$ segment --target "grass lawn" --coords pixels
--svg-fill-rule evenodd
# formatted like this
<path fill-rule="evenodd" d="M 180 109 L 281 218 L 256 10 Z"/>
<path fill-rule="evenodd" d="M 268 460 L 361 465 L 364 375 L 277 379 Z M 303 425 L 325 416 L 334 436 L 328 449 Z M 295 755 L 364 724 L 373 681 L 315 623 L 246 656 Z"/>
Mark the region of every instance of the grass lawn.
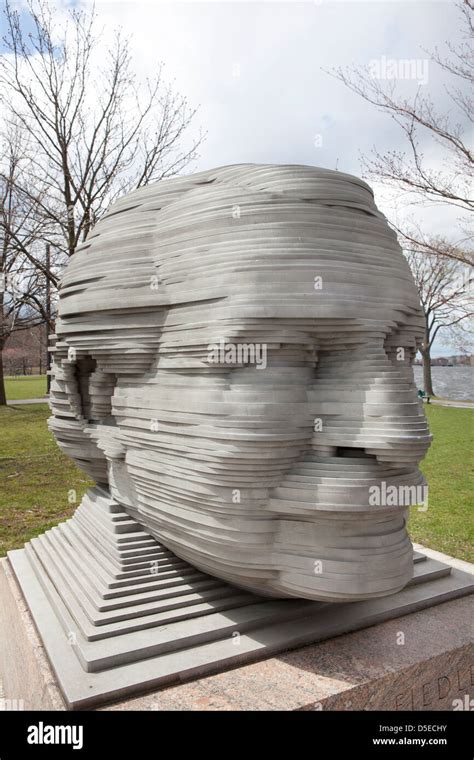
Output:
<path fill-rule="evenodd" d="M 35 399 L 44 397 L 47 389 L 46 382 L 46 375 L 33 375 L 29 376 L 5 377 L 5 385 L 7 400 L 18 400 L 34 398 Z"/>
<path fill-rule="evenodd" d="M 419 513 L 416 506 L 412 508 L 409 529 L 412 539 L 431 548 L 474 563 L 474 502 L 472 494 L 473 480 L 472 476 L 473 466 L 474 410 L 425 405 L 425 410 L 434 439 L 426 457 L 421 464 L 421 468 L 428 482 L 428 511 Z"/>
<path fill-rule="evenodd" d="M 46 425 L 46 421 L 51 413 L 46 403 L 4 407 L 0 408 L 0 556 L 10 549 L 21 547 L 26 541 L 70 516 L 81 499 L 90 482 L 87 476 L 78 469 L 71 460 L 60 451 Z M 77 494 L 77 504 L 69 504 L 68 497 L 71 489 L 75 489 Z"/>
<path fill-rule="evenodd" d="M 58 448 L 46 426 L 49 410 L 45 404 L 0 408 L 0 427 L 2 431 L 0 449 L 0 555 L 13 548 L 22 546 L 24 542 L 71 515 L 76 505 L 68 503 L 68 494 L 72 488 L 76 491 L 78 504 L 91 482 Z M 431 548 L 474 562 L 472 504 L 469 456 L 472 446 L 474 411 L 465 409 L 425 406 L 435 440 L 421 467 L 429 483 L 429 509 L 425 512 L 418 512 L 416 507 L 412 508 L 409 528 L 412 539 Z"/>

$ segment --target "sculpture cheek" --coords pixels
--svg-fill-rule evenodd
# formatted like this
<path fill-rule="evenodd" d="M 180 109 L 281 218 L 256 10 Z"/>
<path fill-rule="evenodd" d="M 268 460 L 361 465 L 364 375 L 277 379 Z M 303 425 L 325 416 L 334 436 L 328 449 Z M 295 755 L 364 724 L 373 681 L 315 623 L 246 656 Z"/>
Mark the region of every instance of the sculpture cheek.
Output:
<path fill-rule="evenodd" d="M 406 508 L 423 497 L 424 480 L 417 466 L 430 442 L 429 432 L 413 386 L 407 383 L 406 373 L 390 360 L 382 341 L 368 341 L 346 350 L 320 352 L 314 379 L 307 392 L 314 421 L 314 433 L 309 451 L 283 478 L 279 486 L 272 491 L 269 507 L 280 517 L 274 549 L 282 575 L 273 585 L 293 591 L 293 595 L 332 599 L 359 599 L 400 589 L 410 580 L 412 573 L 412 548 L 406 530 Z"/>

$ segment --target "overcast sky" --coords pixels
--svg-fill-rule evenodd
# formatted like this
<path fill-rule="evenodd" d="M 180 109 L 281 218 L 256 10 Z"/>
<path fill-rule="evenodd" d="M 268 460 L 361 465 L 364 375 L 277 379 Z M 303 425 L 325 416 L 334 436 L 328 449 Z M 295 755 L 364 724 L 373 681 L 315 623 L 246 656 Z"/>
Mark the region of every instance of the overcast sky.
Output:
<path fill-rule="evenodd" d="M 274 1 L 209 2 L 96 0 L 95 5 L 103 31 L 104 45 L 113 28 L 120 25 L 131 36 L 135 67 L 142 74 L 152 74 L 159 60 L 165 62 L 165 74 L 193 106 L 200 106 L 194 124 L 208 133 L 192 171 L 240 162 L 313 164 L 361 175 L 360 152 L 368 154 L 374 145 L 380 150 L 405 148 L 401 131 L 393 122 L 324 71 L 339 66 L 367 65 L 375 59 L 429 59 L 428 51 L 450 39 L 459 39 L 459 14 L 453 2 L 442 0 L 392 2 L 383 0 L 339 2 L 334 0 Z M 410 205 L 408 210 L 398 198 L 395 206 L 392 195 L 375 185 L 376 200 L 380 208 L 393 220 L 411 215 L 423 221 L 428 232 L 451 234 L 457 215 L 444 206 L 424 210 Z M 448 107 L 444 87 L 445 81 L 434 64 L 429 64 L 426 87 L 440 111 Z M 401 90 L 414 93 L 418 85 L 417 81 L 400 82 Z M 426 145 L 431 164 L 438 165 L 441 155 Z"/>

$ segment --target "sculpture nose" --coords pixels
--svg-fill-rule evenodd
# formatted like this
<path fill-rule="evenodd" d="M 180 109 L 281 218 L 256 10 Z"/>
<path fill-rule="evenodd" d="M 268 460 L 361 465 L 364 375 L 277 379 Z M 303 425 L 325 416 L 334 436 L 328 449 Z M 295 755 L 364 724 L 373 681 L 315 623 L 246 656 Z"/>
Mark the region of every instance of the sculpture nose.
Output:
<path fill-rule="evenodd" d="M 308 399 L 314 419 L 314 432 L 309 451 L 291 470 L 271 495 L 269 508 L 280 516 L 273 550 L 283 572 L 273 587 L 291 589 L 295 595 L 320 598 L 354 600 L 382 593 L 393 593 L 410 581 L 412 570 L 412 549 L 406 530 L 407 507 L 425 499 L 424 479 L 418 468 L 418 463 L 428 448 L 431 436 L 413 384 L 410 380 L 409 356 L 393 361 L 382 344 L 320 353 L 314 379 L 308 391 Z"/>

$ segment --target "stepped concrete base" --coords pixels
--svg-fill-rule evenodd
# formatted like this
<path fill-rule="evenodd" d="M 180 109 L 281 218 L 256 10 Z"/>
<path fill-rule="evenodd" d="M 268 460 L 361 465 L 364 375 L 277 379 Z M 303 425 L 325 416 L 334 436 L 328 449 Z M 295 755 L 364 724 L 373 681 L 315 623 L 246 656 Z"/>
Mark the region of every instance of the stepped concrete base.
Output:
<path fill-rule="evenodd" d="M 364 710 L 408 711 L 469 709 L 474 711 L 474 646 L 472 642 L 472 600 L 464 598 L 448 602 L 359 631 L 295 650 L 252 664 L 101 708 L 105 710 L 238 710 L 331 710 L 335 711 Z M 401 645 L 401 632 L 406 642 Z"/>
<path fill-rule="evenodd" d="M 259 627 L 247 635 L 227 636 L 221 640 L 94 673 L 83 670 L 74 652 L 74 641 L 68 642 L 39 583 L 32 578 L 27 590 L 27 605 L 8 560 L 0 561 L 0 596 L 3 613 L 0 622 L 0 667 L 7 707 L 20 699 L 25 709 L 74 709 L 112 703 L 104 709 L 281 709 L 385 709 L 390 710 L 465 709 L 473 695 L 474 663 L 472 640 L 472 598 L 458 598 L 473 589 L 472 576 L 451 567 L 431 581 L 419 582 L 392 597 L 347 605 L 329 605 L 330 611 L 280 624 Z M 282 653 L 287 648 L 337 635 L 336 638 Z M 17 573 L 21 573 L 23 551 L 13 553 Z M 429 575 L 429 560 L 418 559 L 415 565 Z M 194 678 L 194 681 L 163 689 L 167 685 Z M 355 633 L 336 635 L 361 627 L 366 628 Z M 247 661 L 267 657 L 264 661 L 243 665 Z M 206 674 L 227 669 L 215 676 Z M 35 617 L 35 627 L 28 606 Z"/>

